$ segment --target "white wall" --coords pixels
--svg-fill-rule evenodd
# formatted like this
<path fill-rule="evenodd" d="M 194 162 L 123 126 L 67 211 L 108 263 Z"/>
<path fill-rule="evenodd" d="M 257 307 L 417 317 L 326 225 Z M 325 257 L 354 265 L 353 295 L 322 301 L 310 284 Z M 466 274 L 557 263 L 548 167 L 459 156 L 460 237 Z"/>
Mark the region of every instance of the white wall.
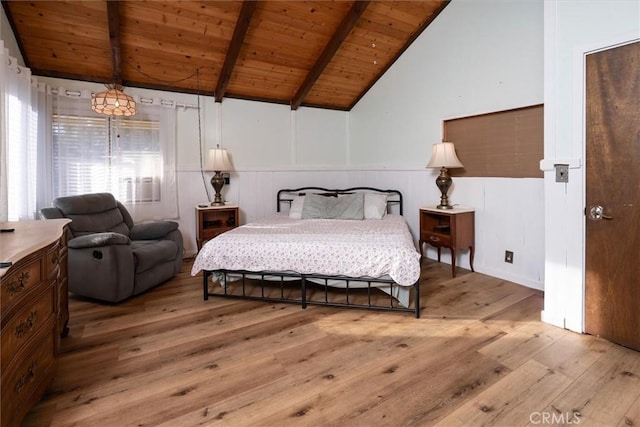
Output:
<path fill-rule="evenodd" d="M 582 333 L 584 320 L 584 221 L 584 139 L 583 62 L 585 53 L 640 38 L 640 0 L 608 0 L 574 1 L 546 0 L 545 6 L 545 158 L 543 165 L 546 169 L 544 181 L 545 206 L 545 302 L 543 320 Z M 568 163 L 572 165 L 568 184 L 556 184 L 551 166 L 555 163 Z"/>
<path fill-rule="evenodd" d="M 473 1 L 455 0 L 449 5 L 356 106 L 350 114 L 350 165 L 354 168 L 393 170 L 394 179 L 405 193 L 409 205 L 406 214 L 414 231 L 418 229 L 418 209 L 420 205 L 438 204 L 440 194 L 434 183 L 437 172 L 424 169 L 430 157 L 432 144 L 442 141 L 443 120 L 543 103 L 543 1 Z M 476 209 L 476 254 L 474 265 L 478 271 L 537 288 L 543 288 L 544 266 L 544 209 L 543 179 L 469 178 L 454 178 L 454 185 L 449 193 L 451 203 L 472 206 Z M 514 264 L 504 264 L 504 250 L 514 251 Z M 464 253 L 457 261 L 457 265 L 468 266 L 468 254 Z M 429 257 L 435 257 L 435 250 L 430 248 Z"/>

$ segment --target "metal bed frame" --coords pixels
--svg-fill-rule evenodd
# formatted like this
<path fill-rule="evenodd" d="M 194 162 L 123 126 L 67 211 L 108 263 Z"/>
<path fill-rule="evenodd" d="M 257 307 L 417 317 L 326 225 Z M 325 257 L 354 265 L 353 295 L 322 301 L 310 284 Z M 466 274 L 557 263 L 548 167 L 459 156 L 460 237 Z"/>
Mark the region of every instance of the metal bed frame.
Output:
<path fill-rule="evenodd" d="M 318 305 L 340 307 L 348 307 L 386 311 L 407 312 L 414 313 L 416 318 L 420 318 L 420 299 L 419 278 L 411 287 L 413 291 L 413 304 L 411 304 L 411 290 L 409 296 L 410 302 L 408 307 L 403 307 L 394 299 L 392 290 L 394 286 L 399 286 L 391 279 L 310 274 L 303 274 L 292 272 L 277 272 L 269 271 L 255 272 L 243 270 L 203 270 L 203 295 L 205 301 L 211 296 L 275 302 L 298 303 L 303 309 L 310 305 Z M 354 187 L 346 189 L 328 189 L 320 187 L 303 187 L 295 189 L 283 189 L 277 192 L 277 212 L 281 212 L 281 204 L 286 203 L 290 206 L 295 196 L 300 196 L 310 192 L 321 194 L 329 197 L 358 192 L 370 192 L 388 195 L 387 208 L 389 212 L 394 205 L 398 207 L 399 215 L 403 214 L 403 203 L 402 194 L 396 190 L 383 190 L 370 187 Z M 381 304 L 376 301 L 372 303 L 372 289 L 389 286 L 389 293 L 388 304 Z M 292 297 L 285 294 L 285 283 L 292 283 L 284 279 L 298 279 L 300 283 L 300 295 Z M 215 274 L 221 274 L 224 280 L 224 286 L 217 287 L 221 292 L 210 292 L 209 287 L 209 278 Z M 308 285 L 324 287 L 323 298 L 319 300 L 308 298 Z M 231 274 L 234 278 L 239 277 L 241 282 L 241 293 L 233 293 L 228 291 L 231 282 L 227 280 Z M 366 304 L 354 302 L 351 299 L 351 292 L 366 289 Z M 329 287 L 333 292 L 344 291 L 344 302 L 329 301 Z M 275 283 L 279 284 L 279 297 L 274 297 L 266 294 L 264 289 L 269 289 L 273 293 Z M 329 280 L 340 280 L 345 282 L 346 286 L 342 288 L 329 285 Z M 366 288 L 359 286 L 350 286 L 350 282 L 367 283 Z M 324 285 L 311 282 L 310 279 L 324 281 Z M 268 276 L 278 278 L 278 281 L 264 279 Z M 250 294 L 256 290 L 260 291 L 258 296 Z M 252 284 L 247 284 L 250 279 Z"/>

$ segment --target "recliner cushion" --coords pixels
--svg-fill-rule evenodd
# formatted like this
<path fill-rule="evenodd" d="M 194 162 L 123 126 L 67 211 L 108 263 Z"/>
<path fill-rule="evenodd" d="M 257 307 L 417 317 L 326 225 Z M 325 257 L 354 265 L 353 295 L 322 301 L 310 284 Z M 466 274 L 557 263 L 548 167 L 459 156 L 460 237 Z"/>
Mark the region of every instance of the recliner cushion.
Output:
<path fill-rule="evenodd" d="M 66 216 L 71 220 L 70 229 L 75 237 L 83 235 L 104 232 L 113 232 L 128 236 L 130 231 L 128 226 L 123 222 L 123 218 L 119 209 L 113 209 L 108 211 L 86 215 L 77 215 L 67 214 Z"/>
<path fill-rule="evenodd" d="M 96 193 L 79 196 L 73 196 L 61 197 L 54 200 L 54 206 L 58 208 L 66 217 L 72 220 L 70 227 L 72 233 L 74 237 L 100 232 L 114 232 L 129 236 L 129 229 L 115 199 L 111 193 Z"/>
<path fill-rule="evenodd" d="M 149 222 L 135 224 L 130 231 L 129 237 L 135 240 L 145 240 L 156 239 L 164 237 L 171 232 L 178 229 L 178 223 L 171 221 L 153 221 Z"/>
<path fill-rule="evenodd" d="M 117 202 L 111 193 L 94 193 L 77 196 L 70 196 L 60 197 L 54 200 L 54 206 L 61 210 L 66 216 L 71 214 L 82 215 L 104 212 L 113 209 L 117 209 Z"/>
<path fill-rule="evenodd" d="M 95 233 L 82 236 L 76 237 L 68 241 L 68 247 L 72 249 L 76 249 L 91 248 L 112 245 L 130 245 L 130 240 L 128 237 L 118 233 L 106 232 L 108 233 Z"/>
<path fill-rule="evenodd" d="M 175 242 L 168 240 L 141 240 L 137 241 L 132 241 L 131 245 L 134 257 L 134 261 L 136 265 L 135 269 L 136 275 L 160 264 L 174 260 L 178 254 L 178 249 Z"/>

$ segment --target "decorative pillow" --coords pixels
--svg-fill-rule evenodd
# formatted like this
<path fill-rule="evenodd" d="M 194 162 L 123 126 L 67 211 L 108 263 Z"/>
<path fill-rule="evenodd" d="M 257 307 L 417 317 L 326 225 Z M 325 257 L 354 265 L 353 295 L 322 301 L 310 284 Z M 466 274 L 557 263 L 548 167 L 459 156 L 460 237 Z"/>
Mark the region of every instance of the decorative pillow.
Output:
<path fill-rule="evenodd" d="M 385 216 L 387 209 L 387 195 L 383 194 L 371 193 L 364 193 L 364 219 L 381 219 Z"/>
<path fill-rule="evenodd" d="M 316 194 L 306 194 L 301 217 L 303 219 L 349 219 L 362 220 L 364 217 L 364 195 L 360 193 L 336 197 L 328 197 Z"/>
<path fill-rule="evenodd" d="M 301 219 L 301 218 L 305 196 L 296 196 L 291 203 L 289 211 L 289 218 L 294 219 Z"/>

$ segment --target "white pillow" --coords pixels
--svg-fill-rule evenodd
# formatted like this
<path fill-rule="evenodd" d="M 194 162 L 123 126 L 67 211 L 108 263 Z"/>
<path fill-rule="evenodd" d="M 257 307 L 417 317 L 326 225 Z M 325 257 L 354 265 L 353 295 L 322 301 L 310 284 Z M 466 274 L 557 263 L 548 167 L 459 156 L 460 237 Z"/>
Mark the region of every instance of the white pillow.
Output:
<path fill-rule="evenodd" d="M 365 193 L 364 202 L 364 219 L 381 219 L 385 216 L 387 209 L 387 195 L 383 194 L 369 193 Z"/>
<path fill-rule="evenodd" d="M 291 205 L 289 211 L 289 218 L 294 219 L 301 219 L 302 215 L 302 212 L 304 204 L 304 196 L 296 196 L 291 203 Z"/>

